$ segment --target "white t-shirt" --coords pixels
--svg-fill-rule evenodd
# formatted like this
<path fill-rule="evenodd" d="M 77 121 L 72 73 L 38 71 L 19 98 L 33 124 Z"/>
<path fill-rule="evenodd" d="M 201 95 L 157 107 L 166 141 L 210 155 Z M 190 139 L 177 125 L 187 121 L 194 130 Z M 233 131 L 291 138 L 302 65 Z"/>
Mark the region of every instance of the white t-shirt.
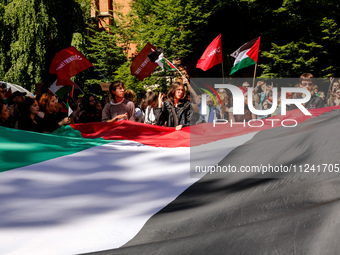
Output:
<path fill-rule="evenodd" d="M 154 123 L 155 121 L 155 116 L 153 110 L 154 109 L 150 107 L 152 106 L 148 106 L 146 109 L 145 116 L 145 123 L 150 123 L 150 122 Z"/>

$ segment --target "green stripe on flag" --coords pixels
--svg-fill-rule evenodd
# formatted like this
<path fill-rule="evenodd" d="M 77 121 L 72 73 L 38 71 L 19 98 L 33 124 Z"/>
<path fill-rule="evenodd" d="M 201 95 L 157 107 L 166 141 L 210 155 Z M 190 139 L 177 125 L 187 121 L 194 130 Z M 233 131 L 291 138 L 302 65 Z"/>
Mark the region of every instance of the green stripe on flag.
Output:
<path fill-rule="evenodd" d="M 257 64 L 256 63 L 254 60 L 249 57 L 246 58 L 242 60 L 232 68 L 230 74 L 228 75 L 231 75 L 237 71 L 243 68 L 253 65 Z"/>
<path fill-rule="evenodd" d="M 0 127 L 0 172 L 2 172 L 16 168 L 33 164 L 59 157 L 72 154 L 93 147 L 114 142 L 113 140 L 107 141 L 101 138 L 99 139 L 90 139 L 82 138 L 80 132 L 73 129 L 69 126 L 56 130 L 55 134 L 44 134 L 8 128 Z"/>

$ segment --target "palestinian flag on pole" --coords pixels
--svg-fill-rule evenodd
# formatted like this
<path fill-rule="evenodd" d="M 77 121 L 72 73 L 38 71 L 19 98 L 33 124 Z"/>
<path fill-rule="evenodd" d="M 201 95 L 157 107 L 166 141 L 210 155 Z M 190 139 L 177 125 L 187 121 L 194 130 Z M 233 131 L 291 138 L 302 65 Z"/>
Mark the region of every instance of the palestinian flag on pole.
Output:
<path fill-rule="evenodd" d="M 159 57 L 155 62 L 164 70 L 171 71 L 175 71 L 176 69 L 174 65 L 168 60 L 165 58 L 163 53 L 162 52 L 159 56 Z"/>
<path fill-rule="evenodd" d="M 256 64 L 258 59 L 258 54 L 260 43 L 260 41 L 261 37 L 257 37 L 259 38 L 256 38 L 251 41 L 244 44 L 229 56 L 235 58 L 235 60 L 232 68 L 230 74 L 231 75 L 237 71 L 243 68 Z"/>
<path fill-rule="evenodd" d="M 285 117 L 275 116 L 284 119 L 295 117 L 300 124 L 295 127 L 278 127 L 238 128 L 233 130 L 220 125 L 212 135 L 207 134 L 210 123 L 201 124 L 176 131 L 172 128 L 149 125 L 124 120 L 113 123 L 100 123 L 78 124 L 64 127 L 51 134 L 42 134 L 0 127 L 0 214 L 0 254 L 78 254 L 91 252 L 101 254 L 151 254 L 160 250 L 165 254 L 192 254 L 207 250 L 213 254 L 227 253 L 238 254 L 306 253 L 311 250 L 320 253 L 338 254 L 340 250 L 337 237 L 340 205 L 338 158 L 340 151 L 337 142 L 340 138 L 338 127 L 340 116 L 338 107 L 309 110 L 313 116 L 303 116 L 297 109 Z M 232 172 L 202 172 L 199 178 L 192 178 L 189 170 L 191 160 L 197 160 L 211 166 L 218 165 L 222 167 L 234 166 L 239 170 L 243 166 L 297 166 L 297 172 L 293 171 L 283 178 L 256 172 L 233 176 Z M 195 155 L 189 154 L 192 148 L 196 148 Z M 321 171 L 317 173 L 317 165 L 322 165 Z M 327 164 L 325 173 L 322 164 Z M 190 143 L 193 137 L 197 143 Z"/>
<path fill-rule="evenodd" d="M 157 64 L 164 70 L 171 71 L 175 71 L 176 69 L 176 68 L 170 61 L 165 58 L 162 48 L 157 48 L 155 49 L 151 49 L 150 53 L 148 54 L 148 58 L 153 62 Z"/>

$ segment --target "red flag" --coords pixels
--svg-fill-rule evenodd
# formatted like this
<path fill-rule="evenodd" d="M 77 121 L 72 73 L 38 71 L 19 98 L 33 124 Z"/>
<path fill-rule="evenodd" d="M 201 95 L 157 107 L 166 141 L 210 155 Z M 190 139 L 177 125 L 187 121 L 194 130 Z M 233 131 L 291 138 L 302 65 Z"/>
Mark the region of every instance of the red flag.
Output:
<path fill-rule="evenodd" d="M 222 58 L 222 51 L 221 34 L 219 34 L 210 44 L 206 49 L 201 57 L 198 61 L 196 68 L 199 68 L 205 71 L 209 69 L 215 65 L 222 63 L 223 59 Z"/>
<path fill-rule="evenodd" d="M 141 81 L 145 78 L 151 75 L 151 74 L 158 65 L 157 63 L 152 62 L 148 56 L 148 55 L 151 51 L 152 50 L 157 50 L 154 46 L 149 43 L 146 44 L 146 45 L 138 55 L 133 59 L 132 64 L 130 68 L 131 74 L 136 76 Z"/>
<path fill-rule="evenodd" d="M 52 61 L 49 72 L 53 74 L 57 74 L 58 78 L 59 79 L 66 80 L 72 77 L 86 69 L 93 66 L 76 48 L 72 46 L 63 50 L 56 54 Z"/>

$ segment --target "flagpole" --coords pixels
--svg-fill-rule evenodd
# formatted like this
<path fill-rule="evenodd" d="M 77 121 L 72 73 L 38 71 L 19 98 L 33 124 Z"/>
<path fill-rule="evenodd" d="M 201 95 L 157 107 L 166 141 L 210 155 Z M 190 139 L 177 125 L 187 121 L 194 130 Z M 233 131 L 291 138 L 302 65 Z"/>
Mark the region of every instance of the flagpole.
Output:
<path fill-rule="evenodd" d="M 223 59 L 222 61 L 222 71 L 223 85 L 225 83 L 224 70 Z"/>
<path fill-rule="evenodd" d="M 178 72 L 182 77 L 184 83 L 184 81 L 185 77 L 183 75 L 173 63 L 173 65 L 176 71 L 178 71 Z M 163 58 L 167 61 L 171 63 L 171 62 L 164 57 L 164 56 L 163 54 Z"/>
<path fill-rule="evenodd" d="M 109 81 L 106 77 L 106 76 L 101 73 L 100 70 L 98 70 L 93 64 L 93 66 L 96 70 L 97 71 L 99 72 L 101 76 L 105 78 L 108 83 L 109 83 Z"/>
<path fill-rule="evenodd" d="M 254 72 L 253 83 L 252 88 L 254 88 L 255 83 L 256 71 L 257 67 L 257 63 L 256 62 Z"/>

